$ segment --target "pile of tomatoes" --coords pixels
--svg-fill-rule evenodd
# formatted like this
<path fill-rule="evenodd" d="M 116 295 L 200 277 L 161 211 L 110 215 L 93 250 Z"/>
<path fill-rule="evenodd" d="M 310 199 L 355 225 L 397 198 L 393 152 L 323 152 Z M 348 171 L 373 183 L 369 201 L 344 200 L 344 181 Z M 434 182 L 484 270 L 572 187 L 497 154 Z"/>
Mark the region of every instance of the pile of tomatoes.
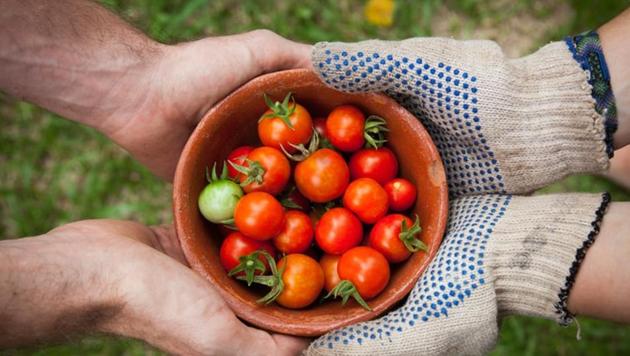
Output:
<path fill-rule="evenodd" d="M 199 209 L 205 218 L 218 225 L 226 235 L 220 249 L 220 261 L 229 275 L 246 282 L 248 286 L 259 284 L 270 288 L 269 293 L 258 301 L 262 303 L 276 302 L 287 308 L 302 308 L 312 304 L 325 289 L 328 297 L 341 297 L 344 304 L 351 296 L 363 307 L 370 309 L 365 301 L 375 297 L 387 286 L 390 276 L 390 265 L 404 261 L 414 252 L 427 249 L 419 235 L 421 230 L 417 215 L 414 220 L 403 213 L 410 210 L 416 199 L 416 188 L 410 181 L 398 177 L 398 161 L 393 152 L 384 146 L 388 130 L 384 119 L 374 116 L 367 117 L 352 104 L 335 107 L 326 118 L 313 118 L 303 106 L 295 102 L 289 92 L 282 102 L 274 102 L 265 97 L 269 109 L 262 115 L 258 123 L 258 135 L 262 145 L 258 147 L 246 146 L 238 147 L 228 155 L 219 176 L 215 164 L 210 175 L 207 171 L 208 184 L 199 196 Z"/>

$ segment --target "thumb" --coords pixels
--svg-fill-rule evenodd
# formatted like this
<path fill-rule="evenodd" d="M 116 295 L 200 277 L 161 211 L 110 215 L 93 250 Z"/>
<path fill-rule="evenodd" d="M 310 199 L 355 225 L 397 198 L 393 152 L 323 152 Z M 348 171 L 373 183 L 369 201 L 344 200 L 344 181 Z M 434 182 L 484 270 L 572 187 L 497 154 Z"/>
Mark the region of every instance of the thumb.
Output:
<path fill-rule="evenodd" d="M 182 72 L 181 66 L 177 73 L 177 82 L 183 78 L 201 78 L 191 84 L 189 79 L 184 86 L 187 90 L 183 96 L 187 98 L 196 98 L 199 102 L 189 106 L 201 108 L 193 118 L 193 127 L 204 114 L 222 98 L 248 81 L 263 74 L 288 69 L 312 67 L 310 57 L 313 46 L 288 40 L 268 30 L 257 30 L 234 35 L 218 37 L 211 37 L 181 45 L 189 54 L 171 63 L 189 63 L 190 73 Z"/>
<path fill-rule="evenodd" d="M 256 30 L 234 36 L 234 39 L 241 41 L 249 51 L 254 64 L 255 75 L 287 69 L 300 68 L 311 68 L 311 61 L 310 57 L 312 49 L 312 45 L 303 44 L 289 40 L 269 30 Z"/>

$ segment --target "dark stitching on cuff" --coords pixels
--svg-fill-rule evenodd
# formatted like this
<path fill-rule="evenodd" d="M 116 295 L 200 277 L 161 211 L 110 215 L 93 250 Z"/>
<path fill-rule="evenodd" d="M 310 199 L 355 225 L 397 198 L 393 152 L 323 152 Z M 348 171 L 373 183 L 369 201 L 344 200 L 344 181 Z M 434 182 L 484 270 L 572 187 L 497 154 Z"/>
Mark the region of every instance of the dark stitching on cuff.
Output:
<path fill-rule="evenodd" d="M 602 194 L 602 201 L 595 213 L 596 216 L 594 220 L 591 224 L 592 228 L 582 245 L 576 252 L 576 256 L 569 270 L 569 273 L 565 280 L 564 286 L 558 295 L 558 302 L 554 304 L 557 314 L 559 314 L 559 323 L 565 326 L 570 324 L 574 320 L 574 315 L 567 310 L 567 305 L 569 294 L 575 282 L 575 279 L 586 253 L 593 243 L 600 231 L 601 222 L 611 199 L 609 192 Z"/>

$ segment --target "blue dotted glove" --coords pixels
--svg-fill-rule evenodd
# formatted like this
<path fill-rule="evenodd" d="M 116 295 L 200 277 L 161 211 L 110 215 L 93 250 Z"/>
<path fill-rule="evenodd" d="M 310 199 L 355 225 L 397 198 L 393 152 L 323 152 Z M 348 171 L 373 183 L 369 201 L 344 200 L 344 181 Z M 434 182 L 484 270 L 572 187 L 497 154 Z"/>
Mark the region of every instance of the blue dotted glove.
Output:
<path fill-rule="evenodd" d="M 608 196 L 571 194 L 536 197 L 522 197 L 501 194 L 528 192 L 571 173 L 599 171 L 608 165 L 607 140 L 612 133 L 611 120 L 596 109 L 584 65 L 576 61 L 565 43 L 552 43 L 529 57 L 507 60 L 497 45 L 487 41 L 462 42 L 435 38 L 395 42 L 369 41 L 355 44 L 321 43 L 314 48 L 313 65 L 327 85 L 345 91 L 381 91 L 393 97 L 421 120 L 433 138 L 445 164 L 452 200 L 446 236 L 435 259 L 417 283 L 403 306 L 379 319 L 344 328 L 320 337 L 307 350 L 308 355 L 345 354 L 349 355 L 482 354 L 491 350 L 496 341 L 499 319 L 508 314 L 536 315 L 567 323 L 571 320 L 566 301 L 580 262 L 595 236 L 608 201 Z"/>
<path fill-rule="evenodd" d="M 575 49 L 562 42 L 551 43 L 530 56 L 518 59 L 507 59 L 495 42 L 486 41 L 461 41 L 439 38 L 417 38 L 399 42 L 369 41 L 354 44 L 338 43 L 319 43 L 314 48 L 313 65 L 325 83 L 339 90 L 351 92 L 381 91 L 394 98 L 419 118 L 428 130 L 440 152 L 446 167 L 451 195 L 490 193 L 522 193 L 529 192 L 573 173 L 603 171 L 608 165 L 608 148 L 612 153 L 611 136 L 614 129 L 614 117 L 608 118 L 598 112 L 588 79 L 589 63 L 574 60 Z M 602 53 L 599 68 L 606 68 Z"/>

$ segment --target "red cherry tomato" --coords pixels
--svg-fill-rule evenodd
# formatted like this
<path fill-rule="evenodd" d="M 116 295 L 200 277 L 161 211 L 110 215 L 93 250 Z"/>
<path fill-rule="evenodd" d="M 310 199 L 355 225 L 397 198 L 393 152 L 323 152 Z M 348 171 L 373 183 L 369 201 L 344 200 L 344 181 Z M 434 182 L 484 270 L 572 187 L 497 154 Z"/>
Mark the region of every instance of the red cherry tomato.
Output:
<path fill-rule="evenodd" d="M 284 210 L 281 204 L 270 194 L 263 192 L 255 192 L 244 195 L 237 203 L 234 213 L 234 222 L 239 231 L 246 236 L 258 240 L 267 240 L 279 233 L 284 225 Z"/>
<path fill-rule="evenodd" d="M 335 148 L 345 152 L 352 152 L 360 149 L 365 143 L 364 133 L 365 125 L 365 115 L 357 108 L 350 105 L 343 105 L 334 109 L 328 116 L 326 123 L 326 133 L 329 140 Z"/>
<path fill-rule="evenodd" d="M 404 211 L 411 208 L 415 202 L 417 191 L 415 185 L 409 181 L 403 178 L 396 178 L 391 180 L 384 185 L 384 188 L 387 193 L 389 200 L 390 209 L 397 212 Z"/>
<path fill-rule="evenodd" d="M 313 202 L 322 203 L 335 199 L 341 196 L 348 185 L 349 179 L 349 169 L 343 157 L 338 153 L 330 149 L 324 148 L 316 151 L 305 160 L 297 164 L 295 171 L 295 183 L 300 192 L 308 199 Z"/>
<path fill-rule="evenodd" d="M 306 144 L 312 136 L 312 122 L 311 117 L 307 110 L 301 105 L 296 103 L 288 103 L 285 108 L 280 109 L 279 107 L 270 109 L 265 112 L 259 121 L 258 126 L 258 132 L 261 142 L 266 146 L 272 147 L 280 150 L 282 146 L 287 152 L 292 153 L 296 152 L 296 149 L 290 145 Z M 282 118 L 283 114 L 287 114 L 292 110 L 291 114 Z M 290 126 L 284 121 L 288 120 Z"/>
<path fill-rule="evenodd" d="M 326 118 L 318 117 L 320 118 L 315 118 L 313 121 L 313 128 L 315 129 L 319 136 L 319 147 L 322 148 L 333 148 L 333 147 L 328 138 L 328 136 L 326 130 Z"/>
<path fill-rule="evenodd" d="M 338 273 L 341 280 L 349 280 L 356 288 L 361 297 L 365 299 L 371 299 L 378 295 L 388 285 L 390 274 L 390 269 L 386 258 L 379 252 L 371 247 L 363 246 L 358 246 L 349 250 L 342 255 L 338 263 Z"/>
<path fill-rule="evenodd" d="M 385 147 L 382 147 L 378 149 L 363 149 L 353 154 L 350 160 L 349 165 L 352 179 L 364 178 L 365 177 L 375 179 L 379 184 L 383 185 L 397 176 L 398 168 L 398 162 L 395 156 L 391 150 Z"/>
<path fill-rule="evenodd" d="M 386 191 L 374 180 L 370 178 L 360 178 L 350 183 L 343 196 L 343 205 L 357 215 L 364 223 L 371 224 L 375 223 L 387 213 L 388 207 L 388 199 Z"/>
<path fill-rule="evenodd" d="M 228 176 L 233 179 L 238 179 L 239 173 L 229 162 L 239 165 L 243 165 L 248 155 L 254 148 L 251 146 L 242 146 L 237 148 L 230 153 L 227 158 L 228 164 L 227 163 L 228 172 Z"/>
<path fill-rule="evenodd" d="M 310 217 L 306 214 L 298 210 L 290 210 L 285 213 L 285 224 L 283 230 L 278 235 L 273 238 L 273 243 L 278 250 L 286 254 L 297 253 L 303 253 L 308 250 L 312 243 L 314 231 Z"/>
<path fill-rule="evenodd" d="M 317 132 L 319 134 L 320 138 L 326 138 L 326 118 L 320 117 L 316 117 L 318 118 L 313 119 L 313 127 Z"/>
<path fill-rule="evenodd" d="M 243 185 L 249 179 L 254 181 L 244 186 L 243 190 L 247 193 L 260 191 L 275 195 L 281 192 L 284 188 L 289 180 L 291 169 L 289 162 L 285 155 L 280 151 L 274 148 L 262 146 L 254 149 L 248 154 L 247 159 L 253 163 L 244 162 L 244 166 L 249 170 L 249 174 L 239 174 L 239 180 Z"/>
<path fill-rule="evenodd" d="M 318 262 L 309 256 L 301 254 L 290 254 L 281 259 L 278 264 L 278 270 L 284 269 L 282 276 L 284 287 L 281 293 L 276 300 L 277 303 L 285 307 L 295 309 L 306 307 L 315 301 L 321 292 L 324 285 L 324 273 Z"/>
<path fill-rule="evenodd" d="M 341 256 L 335 255 L 326 254 L 321 257 L 319 263 L 323 270 L 325 278 L 325 288 L 328 293 L 339 283 L 340 279 L 338 272 L 338 263 Z"/>
<path fill-rule="evenodd" d="M 345 208 L 334 208 L 324 213 L 316 225 L 315 234 L 317 245 L 325 252 L 331 254 L 341 254 L 360 243 L 363 236 L 363 227 L 359 219 L 349 210 Z"/>
<path fill-rule="evenodd" d="M 410 230 L 413 226 L 414 222 L 409 218 L 400 214 L 392 214 L 386 216 L 377 222 L 372 229 L 369 235 L 367 245 L 382 253 L 390 263 L 398 263 L 407 259 L 412 253 L 409 248 L 405 245 L 404 241 L 416 242 L 418 244 L 424 246 L 420 241 L 418 235 L 420 228 L 415 231 Z M 406 230 L 402 229 L 403 220 L 405 223 Z"/>
<path fill-rule="evenodd" d="M 275 251 L 272 245 L 266 241 L 259 241 L 248 238 L 239 232 L 233 232 L 227 236 L 222 243 L 220 250 L 220 260 L 227 273 L 239 264 L 239 258 L 250 254 L 258 250 L 263 249 L 267 251 L 273 257 L 275 257 Z M 258 258 L 264 263 L 267 268 L 269 268 L 267 261 L 261 254 Z"/>

